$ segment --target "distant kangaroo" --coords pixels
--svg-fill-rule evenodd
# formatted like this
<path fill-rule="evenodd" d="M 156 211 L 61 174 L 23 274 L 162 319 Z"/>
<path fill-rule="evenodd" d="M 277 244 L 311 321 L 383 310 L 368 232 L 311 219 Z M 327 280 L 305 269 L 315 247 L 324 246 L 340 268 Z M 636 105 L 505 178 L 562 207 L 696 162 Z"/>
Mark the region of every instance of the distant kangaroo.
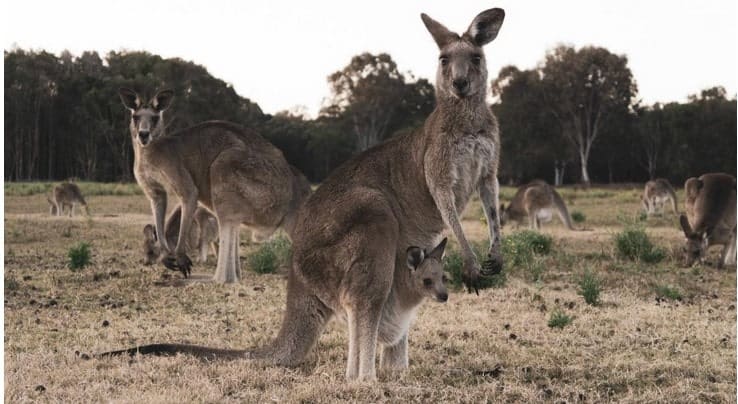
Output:
<path fill-rule="evenodd" d="M 198 206 L 193 216 L 194 223 L 186 240 L 186 252 L 196 251 L 197 255 L 196 262 L 203 263 L 207 262 L 208 250 L 210 247 L 217 258 L 217 250 L 218 230 L 217 219 L 205 208 Z M 144 228 L 144 237 L 143 248 L 144 264 L 149 265 L 154 264 L 159 259 L 162 252 L 158 242 L 158 236 L 153 225 L 147 224 Z M 181 223 L 181 207 L 177 206 L 167 219 L 165 226 L 165 233 L 168 245 L 176 245 L 179 230 Z"/>
<path fill-rule="evenodd" d="M 665 211 L 664 207 L 667 202 L 670 202 L 674 215 L 678 213 L 677 204 L 677 198 L 674 189 L 668 180 L 663 178 L 658 178 L 647 182 L 644 187 L 644 192 L 642 198 L 642 205 L 647 215 L 650 215 Z"/>
<path fill-rule="evenodd" d="M 698 178 L 689 178 L 685 183 L 685 196 L 686 217 L 683 213 L 680 217 L 680 223 L 686 237 L 686 244 L 684 250 L 686 266 L 690 266 L 697 261 L 702 261 L 706 257 L 708 248 L 713 245 L 724 245 L 723 250 L 717 266 L 721 268 L 726 265 L 736 265 L 736 180 L 733 176 L 722 173 L 703 174 Z"/>
<path fill-rule="evenodd" d="M 89 215 L 89 210 L 86 202 L 78 186 L 74 183 L 67 182 L 56 185 L 53 190 L 51 197 L 47 197 L 47 201 L 50 206 L 50 215 L 62 216 L 66 207 L 68 210 L 68 216 L 71 217 L 74 215 L 74 209 L 76 204 L 83 206 L 87 215 Z"/>
<path fill-rule="evenodd" d="M 537 230 L 541 228 L 541 223 L 547 223 L 551 220 L 555 211 L 562 223 L 570 230 L 574 230 L 568 210 L 564 201 L 556 190 L 543 180 L 534 180 L 529 183 L 519 187 L 507 208 L 502 204 L 500 208 L 502 225 L 510 221 L 514 221 L 518 223 L 528 221 L 530 228 Z"/>
<path fill-rule="evenodd" d="M 396 316 L 390 307 L 414 307 L 417 294 L 403 291 L 412 290 L 415 281 L 408 275 L 406 247 L 435 245 L 445 226 L 450 227 L 459 242 L 463 259 L 465 284 L 476 289 L 481 268 L 461 228 L 459 215 L 474 192 L 479 191 L 490 229 L 490 247 L 485 267 L 489 273 L 501 269 L 497 170 L 500 144 L 497 121 L 486 103 L 487 71 L 482 46 L 495 39 L 504 19 L 504 11 L 496 8 L 480 13 L 461 37 L 424 14 L 420 16 L 440 49 L 436 83 L 436 108 L 418 130 L 395 137 L 356 156 L 334 171 L 300 209 L 293 237 L 293 257 L 287 284 L 287 306 L 279 334 L 270 345 L 251 354 L 280 365 L 294 366 L 303 361 L 318 339 L 325 325 L 335 313 L 347 318 L 350 341 L 346 379 L 376 379 L 375 365 L 377 341 L 384 343 L 382 357 L 397 358 L 406 350 L 408 317 Z M 234 352 L 165 344 L 147 348 L 148 352 L 188 352 L 208 357 Z M 399 367 L 407 367 L 407 362 L 390 360 Z"/>
<path fill-rule="evenodd" d="M 379 313 L 378 340 L 371 343 L 379 342 L 385 347 L 380 358 L 380 366 L 384 369 L 403 369 L 408 367 L 408 333 L 418 308 L 426 297 L 444 304 L 448 298 L 446 284 L 448 280 L 443 270 L 443 255 L 447 239 L 445 238 L 431 252 L 413 245 L 406 250 L 406 267 L 394 280 L 384 305 Z M 240 358 L 257 359 L 268 359 L 274 357 L 271 350 L 254 350 L 216 349 L 193 345 L 169 344 L 154 344 L 125 350 L 107 352 L 96 355 L 98 357 L 143 354 L 163 355 L 181 353 L 187 353 L 210 359 L 236 359 Z M 355 368 L 359 366 L 358 349 L 370 342 L 361 339 L 360 335 L 349 331 L 349 352 L 354 354 L 349 357 L 349 367 Z M 300 328 L 299 323 L 310 323 L 316 320 L 309 318 L 301 318 L 298 323 L 290 326 Z"/>
<path fill-rule="evenodd" d="M 181 200 L 182 216 L 176 247 L 170 246 L 166 237 L 159 238 L 162 248 L 170 253 L 162 260 L 167 268 L 181 271 L 186 278 L 191 270 L 192 262 L 186 254 L 186 242 L 198 202 L 214 213 L 218 220 L 220 245 L 214 281 L 221 283 L 232 283 L 240 280 L 239 245 L 239 226 L 243 224 L 266 234 L 281 226 L 291 238 L 294 231 L 297 209 L 310 192 L 309 184 L 302 174 L 296 175 L 279 150 L 255 132 L 232 123 L 217 121 L 208 121 L 163 137 L 162 113 L 171 105 L 173 93 L 170 89 L 159 92 L 147 103 L 133 90 L 121 88 L 119 92 L 123 103 L 131 112 L 130 130 L 134 151 L 134 175 L 151 204 L 157 234 L 164 234 L 164 219 L 167 203 L 166 186 Z"/>

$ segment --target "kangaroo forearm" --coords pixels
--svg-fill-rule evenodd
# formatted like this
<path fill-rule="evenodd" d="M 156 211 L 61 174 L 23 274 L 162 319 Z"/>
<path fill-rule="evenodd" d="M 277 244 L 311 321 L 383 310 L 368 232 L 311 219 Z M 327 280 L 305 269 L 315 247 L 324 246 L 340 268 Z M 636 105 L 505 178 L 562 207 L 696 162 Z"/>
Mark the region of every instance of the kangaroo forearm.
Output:
<path fill-rule="evenodd" d="M 461 249 L 464 260 L 467 261 L 475 259 L 473 251 L 463 231 L 453 199 L 453 195 L 441 195 L 436 198 L 438 207 L 439 206 L 441 215 L 445 223 L 452 231 L 458 242 Z"/>
<path fill-rule="evenodd" d="M 499 202 L 499 186 L 496 178 L 493 179 L 495 180 L 484 182 L 480 188 L 480 197 L 485 215 L 488 223 L 490 248 L 501 242 L 500 231 L 500 220 L 498 212 Z"/>
<path fill-rule="evenodd" d="M 165 195 L 158 195 L 151 198 L 151 204 L 152 212 L 154 217 L 156 230 L 159 241 L 161 245 L 165 250 L 169 251 L 170 247 L 167 242 L 165 235 L 164 225 L 167 202 Z"/>
<path fill-rule="evenodd" d="M 190 233 L 190 231 L 194 218 L 194 214 L 197 207 L 197 200 L 192 198 L 187 199 L 183 198 L 181 208 L 181 216 L 179 233 L 177 243 L 175 250 L 175 253 L 180 254 L 186 252 L 186 248 Z"/>

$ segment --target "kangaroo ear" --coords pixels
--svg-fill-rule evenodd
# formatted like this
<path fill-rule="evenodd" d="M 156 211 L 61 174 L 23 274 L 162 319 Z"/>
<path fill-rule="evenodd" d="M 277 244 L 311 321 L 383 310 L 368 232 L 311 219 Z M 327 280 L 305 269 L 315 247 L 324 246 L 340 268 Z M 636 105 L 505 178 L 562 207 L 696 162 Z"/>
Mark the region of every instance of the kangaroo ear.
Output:
<path fill-rule="evenodd" d="M 432 36 L 440 50 L 449 43 L 455 40 L 460 39 L 459 35 L 447 29 L 445 26 L 434 20 L 426 14 L 422 13 L 421 18 L 425 26 Z"/>
<path fill-rule="evenodd" d="M 694 198 L 698 195 L 704 184 L 702 180 L 692 177 L 685 181 L 684 189 L 687 196 L 688 197 Z"/>
<path fill-rule="evenodd" d="M 165 89 L 167 90 L 162 90 L 157 93 L 154 97 L 151 103 L 156 110 L 160 112 L 165 110 L 169 108 L 171 104 L 172 100 L 174 96 L 174 92 L 169 89 Z"/>
<path fill-rule="evenodd" d="M 141 100 L 137 93 L 133 90 L 123 87 L 119 88 L 119 95 L 124 106 L 130 110 L 133 111 L 141 107 Z"/>
<path fill-rule="evenodd" d="M 421 264 L 425 257 L 425 251 L 419 247 L 413 246 L 407 248 L 407 264 L 408 268 L 415 270 Z"/>
<path fill-rule="evenodd" d="M 433 257 L 439 260 L 441 260 L 443 257 L 444 252 L 446 244 L 448 239 L 444 238 L 428 255 L 429 257 Z"/>
<path fill-rule="evenodd" d="M 693 238 L 695 235 L 687 218 L 686 215 L 682 214 L 681 216 L 680 214 L 680 224 L 684 233 L 687 238 Z"/>
<path fill-rule="evenodd" d="M 495 8 L 484 11 L 475 17 L 468 29 L 464 35 L 472 40 L 473 43 L 480 47 L 484 46 L 495 39 L 499 31 L 504 20 L 505 14 L 504 10 L 499 8 Z"/>

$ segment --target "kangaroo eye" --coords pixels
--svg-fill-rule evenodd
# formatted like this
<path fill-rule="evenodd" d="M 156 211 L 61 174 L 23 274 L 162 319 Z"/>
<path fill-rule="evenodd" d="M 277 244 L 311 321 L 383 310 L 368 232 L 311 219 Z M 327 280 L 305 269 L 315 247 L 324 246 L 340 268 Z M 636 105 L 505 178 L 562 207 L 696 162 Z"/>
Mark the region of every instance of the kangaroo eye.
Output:
<path fill-rule="evenodd" d="M 482 56 L 476 55 L 472 57 L 472 62 L 473 64 L 478 66 L 481 62 L 481 57 Z"/>
<path fill-rule="evenodd" d="M 446 66 L 448 63 L 448 57 L 444 56 L 441 56 L 440 58 L 440 62 L 442 66 Z"/>
<path fill-rule="evenodd" d="M 423 278 L 423 283 L 425 287 L 428 287 L 432 286 L 433 281 L 429 278 L 425 278 L 424 280 Z"/>
<path fill-rule="evenodd" d="M 442 275 L 442 281 L 445 285 L 448 281 L 448 278 L 444 275 L 443 277 Z"/>
<path fill-rule="evenodd" d="M 134 115 L 133 118 L 134 123 L 136 123 L 137 124 L 140 120 L 140 116 L 136 115 Z"/>
<path fill-rule="evenodd" d="M 152 126 L 154 126 L 158 123 L 159 119 L 159 116 L 152 116 L 151 121 L 152 119 Z"/>

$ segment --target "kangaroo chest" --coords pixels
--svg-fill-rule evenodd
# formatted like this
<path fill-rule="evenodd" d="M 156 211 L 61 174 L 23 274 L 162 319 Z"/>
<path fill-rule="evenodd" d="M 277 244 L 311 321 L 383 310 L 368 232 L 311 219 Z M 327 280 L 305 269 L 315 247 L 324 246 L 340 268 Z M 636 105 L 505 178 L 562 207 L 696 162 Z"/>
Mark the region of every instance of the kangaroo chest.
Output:
<path fill-rule="evenodd" d="M 478 188 L 481 180 L 491 174 L 494 166 L 495 151 L 495 145 L 492 139 L 482 134 L 469 134 L 458 139 L 452 145 L 451 150 L 452 187 L 455 198 L 456 205 L 459 210 L 463 209 L 471 196 Z"/>

